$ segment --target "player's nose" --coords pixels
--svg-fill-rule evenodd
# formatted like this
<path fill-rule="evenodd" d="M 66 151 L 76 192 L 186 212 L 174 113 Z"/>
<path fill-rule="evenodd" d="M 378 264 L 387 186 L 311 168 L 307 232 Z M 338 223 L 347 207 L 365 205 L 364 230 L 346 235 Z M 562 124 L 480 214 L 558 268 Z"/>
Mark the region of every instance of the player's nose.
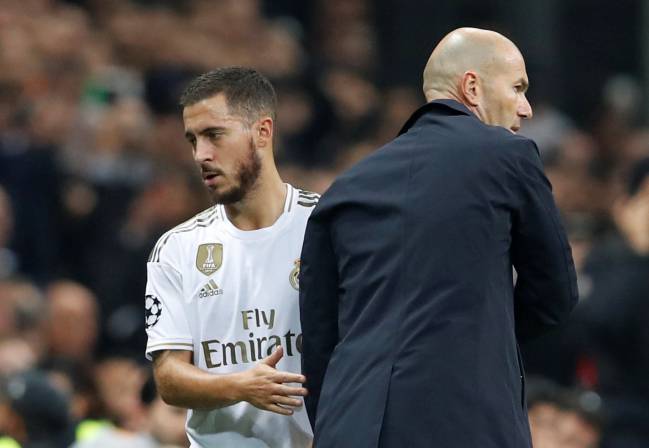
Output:
<path fill-rule="evenodd" d="M 213 151 L 211 145 L 203 139 L 199 138 L 196 143 L 196 145 L 193 156 L 195 161 L 200 164 L 200 163 L 213 160 Z"/>

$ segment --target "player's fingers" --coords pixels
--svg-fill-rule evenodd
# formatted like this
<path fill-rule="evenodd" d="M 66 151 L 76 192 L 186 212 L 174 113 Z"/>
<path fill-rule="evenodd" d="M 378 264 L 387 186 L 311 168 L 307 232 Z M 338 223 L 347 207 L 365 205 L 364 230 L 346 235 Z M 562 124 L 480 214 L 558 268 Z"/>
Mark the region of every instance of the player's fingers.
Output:
<path fill-rule="evenodd" d="M 287 396 L 291 396 L 302 397 L 308 395 L 308 392 L 306 388 L 281 385 L 276 391 L 275 393 L 279 395 Z"/>
<path fill-rule="evenodd" d="M 270 404 L 265 407 L 266 410 L 279 414 L 284 415 L 291 415 L 293 414 L 293 410 L 288 408 L 285 408 L 279 405 L 275 404 Z"/>
<path fill-rule="evenodd" d="M 304 404 L 303 403 L 302 399 L 292 398 L 285 396 L 277 395 L 273 395 L 275 396 L 271 396 L 270 400 L 276 403 L 285 406 L 296 407 L 300 407 Z"/>
<path fill-rule="evenodd" d="M 283 350 L 282 346 L 278 346 L 270 355 L 262 360 L 261 363 L 268 365 L 272 367 L 275 367 L 277 363 L 283 356 Z"/>
<path fill-rule="evenodd" d="M 279 371 L 274 375 L 274 380 L 279 383 L 300 383 L 302 384 L 306 382 L 306 379 L 304 375 L 287 372 Z"/>

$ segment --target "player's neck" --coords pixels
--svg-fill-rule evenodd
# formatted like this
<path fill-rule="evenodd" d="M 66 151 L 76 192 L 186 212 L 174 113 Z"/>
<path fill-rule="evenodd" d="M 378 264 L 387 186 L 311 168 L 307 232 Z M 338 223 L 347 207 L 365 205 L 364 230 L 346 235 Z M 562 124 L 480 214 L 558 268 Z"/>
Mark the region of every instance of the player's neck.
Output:
<path fill-rule="evenodd" d="M 266 171 L 263 170 L 250 192 L 240 201 L 236 203 L 226 205 L 225 209 L 228 218 L 233 225 L 241 230 L 257 230 L 263 228 L 272 226 L 283 213 L 288 188 L 279 175 L 274 166 Z"/>

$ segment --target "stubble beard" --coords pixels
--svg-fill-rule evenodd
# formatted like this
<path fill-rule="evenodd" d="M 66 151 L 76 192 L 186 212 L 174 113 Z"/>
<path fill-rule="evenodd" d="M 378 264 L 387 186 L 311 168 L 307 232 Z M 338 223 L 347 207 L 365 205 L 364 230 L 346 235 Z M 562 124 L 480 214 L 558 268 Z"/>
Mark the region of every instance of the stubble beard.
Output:
<path fill-rule="evenodd" d="M 237 184 L 222 192 L 215 189 L 209 191 L 215 204 L 230 205 L 242 201 L 255 187 L 261 171 L 261 159 L 257 153 L 252 139 L 250 139 L 248 157 L 238 165 L 234 178 L 237 182 Z"/>

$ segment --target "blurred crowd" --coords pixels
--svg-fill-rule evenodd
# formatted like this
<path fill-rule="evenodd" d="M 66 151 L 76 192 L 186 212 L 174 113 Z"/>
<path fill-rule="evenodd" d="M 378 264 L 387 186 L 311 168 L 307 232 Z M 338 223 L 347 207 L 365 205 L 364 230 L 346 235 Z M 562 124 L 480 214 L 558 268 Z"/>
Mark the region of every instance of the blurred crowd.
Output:
<path fill-rule="evenodd" d="M 78 447 L 132 447 L 187 446 L 182 432 L 184 411 L 166 406 L 156 395 L 144 357 L 145 337 L 142 304 L 148 254 L 160 234 L 208 206 L 208 199 L 194 167 L 189 145 L 185 142 L 177 99 L 186 82 L 194 75 L 222 65 L 255 66 L 273 81 L 279 96 L 276 155 L 283 178 L 301 188 L 323 192 L 337 174 L 394 137 L 407 117 L 424 101 L 417 85 L 380 85 L 376 74 L 379 42 L 372 1 L 320 0 L 309 2 L 246 0 L 85 0 L 4 0 L 0 1 L 0 326 L 0 435 L 0 447 L 60 447 L 76 442 Z M 522 347 L 527 372 L 538 379 L 528 381 L 530 416 L 536 448 L 629 448 L 649 446 L 649 134 L 640 118 L 641 94 L 632 78 L 620 76 L 603 85 L 595 119 L 584 128 L 542 98 L 532 98 L 535 115 L 520 131 L 537 141 L 570 237 L 579 276 L 581 300 L 570 322 L 563 329 Z"/>

